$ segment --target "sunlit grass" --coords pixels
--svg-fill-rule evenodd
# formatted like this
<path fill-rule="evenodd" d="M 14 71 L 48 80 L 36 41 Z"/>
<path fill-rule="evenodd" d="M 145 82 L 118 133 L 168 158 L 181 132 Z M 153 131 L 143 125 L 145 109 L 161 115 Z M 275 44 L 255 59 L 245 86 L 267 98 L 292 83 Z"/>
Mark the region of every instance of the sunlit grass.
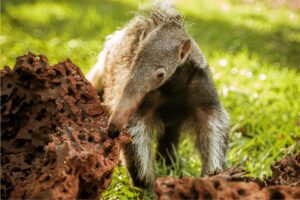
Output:
<path fill-rule="evenodd" d="M 201 47 L 210 65 L 216 86 L 223 103 L 231 117 L 230 144 L 230 150 L 228 154 L 228 166 L 234 166 L 239 164 L 249 171 L 251 175 L 262 177 L 270 172 L 270 164 L 288 153 L 300 151 L 300 75 L 300 14 L 286 8 L 271 9 L 264 1 L 252 4 L 241 4 L 237 1 L 221 0 L 206 1 L 190 0 L 178 0 L 175 5 L 185 16 L 187 23 L 186 27 Z M 0 41 L 1 47 L 0 64 L 13 66 L 16 57 L 24 54 L 29 51 L 45 54 L 53 64 L 68 57 L 86 73 L 91 66 L 95 63 L 106 36 L 122 26 L 134 16 L 137 9 L 143 1 L 126 0 L 114 1 L 98 1 L 94 0 L 82 1 L 63 0 L 59 1 L 10 0 L 1 2 L 1 30 Z M 156 175 L 193 176 L 199 176 L 201 169 L 201 163 L 193 148 L 193 144 L 191 140 L 184 138 L 179 150 L 179 158 L 172 171 L 162 163 L 155 163 Z M 120 166 L 114 174 L 112 183 L 107 191 L 103 194 L 104 199 L 137 199 L 139 195 L 139 189 L 133 188 L 124 168 Z M 154 194 L 146 193 L 145 199 L 152 198 Z"/>

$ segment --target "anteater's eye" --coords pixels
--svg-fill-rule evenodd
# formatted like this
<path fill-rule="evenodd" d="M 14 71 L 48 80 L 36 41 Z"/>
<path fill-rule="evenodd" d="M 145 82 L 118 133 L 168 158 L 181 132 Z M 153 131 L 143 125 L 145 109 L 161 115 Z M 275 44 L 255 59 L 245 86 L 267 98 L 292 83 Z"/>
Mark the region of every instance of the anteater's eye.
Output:
<path fill-rule="evenodd" d="M 165 69 L 161 68 L 160 68 L 156 70 L 156 77 L 160 79 L 164 78 L 166 73 Z"/>

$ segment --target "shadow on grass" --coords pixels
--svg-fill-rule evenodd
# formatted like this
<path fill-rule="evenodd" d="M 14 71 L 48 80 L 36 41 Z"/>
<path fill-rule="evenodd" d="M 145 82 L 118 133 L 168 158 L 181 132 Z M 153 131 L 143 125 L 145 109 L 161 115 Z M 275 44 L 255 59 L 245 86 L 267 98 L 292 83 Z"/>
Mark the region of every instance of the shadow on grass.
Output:
<path fill-rule="evenodd" d="M 299 73 L 300 69 L 300 61 L 299 57 L 300 53 L 300 43 L 296 41 L 293 41 L 288 38 L 288 34 L 296 34 L 300 32 L 300 30 L 283 25 L 277 27 L 271 32 L 266 33 L 257 31 L 249 28 L 228 23 L 227 21 L 217 20 L 208 20 L 193 16 L 187 16 L 187 20 L 191 21 L 192 25 L 189 29 L 192 35 L 206 54 L 210 54 L 217 50 L 233 53 L 239 52 L 244 49 L 248 50 L 250 54 L 256 54 L 262 61 L 275 66 L 279 64 L 282 66 L 296 69 Z M 264 20 L 262 17 L 258 20 Z M 263 22 L 268 24 L 268 21 Z"/>
<path fill-rule="evenodd" d="M 22 34 L 30 34 L 38 40 L 48 40 L 54 37 L 58 37 L 65 41 L 68 41 L 73 38 L 79 38 L 86 41 L 93 40 L 98 40 L 103 42 L 104 37 L 123 25 L 133 17 L 137 8 L 130 4 L 114 1 L 104 1 L 90 0 L 86 1 L 60 0 L 39 1 L 31 0 L 10 0 L 8 1 L 3 1 L 1 7 L 2 13 L 6 16 L 14 30 L 18 31 Z M 264 62 L 266 62 L 273 66 L 278 65 L 295 69 L 300 72 L 300 62 L 299 58 L 300 52 L 300 43 L 289 39 L 288 36 L 291 33 L 296 34 L 299 30 L 284 25 L 277 27 L 271 32 L 261 32 L 242 26 L 235 25 L 223 20 L 209 20 L 190 15 L 186 17 L 188 22 L 193 24 L 190 28 L 190 32 L 203 50 L 205 54 L 211 55 L 216 50 L 221 51 L 235 53 L 244 49 L 248 50 L 250 54 L 256 54 Z M 23 11 L 29 9 L 28 12 L 37 13 L 42 9 L 50 15 L 43 21 L 36 18 L 30 18 L 26 20 L 16 13 L 11 12 L 15 8 L 17 9 L 23 6 Z M 269 23 L 262 16 L 252 16 L 257 20 L 263 20 L 263 23 Z M 60 7 L 65 8 L 59 11 Z"/>

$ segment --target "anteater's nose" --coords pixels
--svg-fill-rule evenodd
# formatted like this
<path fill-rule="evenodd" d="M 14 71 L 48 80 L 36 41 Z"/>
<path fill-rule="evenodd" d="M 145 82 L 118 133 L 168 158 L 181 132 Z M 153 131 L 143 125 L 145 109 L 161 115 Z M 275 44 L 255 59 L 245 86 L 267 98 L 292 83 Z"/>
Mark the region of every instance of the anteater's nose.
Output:
<path fill-rule="evenodd" d="M 120 132 L 116 125 L 112 124 L 109 124 L 108 131 L 108 136 L 113 139 L 119 136 Z"/>

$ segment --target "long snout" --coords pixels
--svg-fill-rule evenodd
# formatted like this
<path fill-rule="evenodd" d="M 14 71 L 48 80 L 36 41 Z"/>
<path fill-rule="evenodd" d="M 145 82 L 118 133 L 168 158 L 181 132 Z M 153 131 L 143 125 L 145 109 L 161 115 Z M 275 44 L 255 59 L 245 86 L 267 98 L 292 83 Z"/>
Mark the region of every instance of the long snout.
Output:
<path fill-rule="evenodd" d="M 140 104 L 141 99 L 140 95 L 133 95 L 135 96 L 127 97 L 121 97 L 119 103 L 113 112 L 109 120 L 108 131 L 109 137 L 114 138 L 118 136 L 120 131 L 126 127 L 129 121 L 131 116 L 135 113 L 138 108 Z"/>

